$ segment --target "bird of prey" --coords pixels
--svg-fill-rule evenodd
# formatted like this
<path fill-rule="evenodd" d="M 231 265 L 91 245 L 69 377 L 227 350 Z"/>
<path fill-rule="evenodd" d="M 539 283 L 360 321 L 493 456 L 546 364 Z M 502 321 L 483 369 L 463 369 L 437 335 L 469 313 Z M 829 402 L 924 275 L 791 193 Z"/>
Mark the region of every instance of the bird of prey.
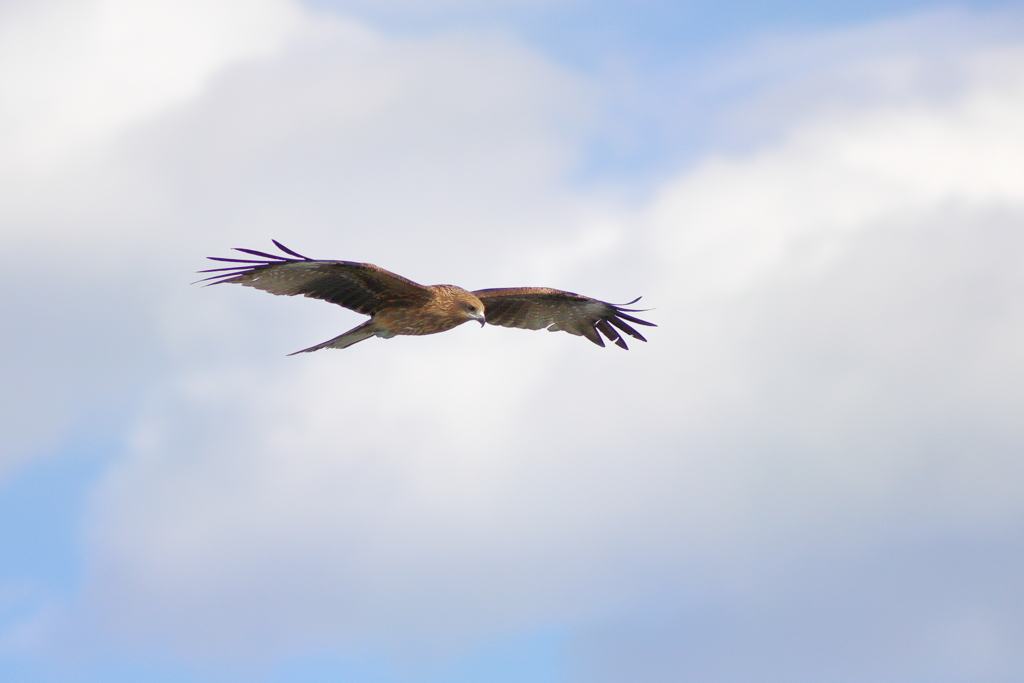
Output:
<path fill-rule="evenodd" d="M 345 348 L 373 336 L 389 338 L 399 335 L 423 335 L 444 332 L 471 320 L 506 327 L 563 331 L 586 338 L 599 346 L 605 346 L 602 334 L 621 348 L 629 349 L 621 332 L 642 341 L 647 340 L 625 321 L 647 326 L 655 325 L 628 314 L 643 311 L 623 307 L 635 303 L 639 298 L 622 305 L 611 304 L 571 292 L 539 287 L 501 288 L 470 291 L 451 285 L 424 286 L 372 264 L 346 261 L 316 260 L 300 255 L 273 239 L 274 244 L 290 258 L 248 249 L 235 249 L 260 260 L 208 257 L 215 261 L 245 264 L 199 271 L 218 274 L 199 280 L 210 284 L 235 283 L 263 290 L 276 295 L 301 295 L 330 302 L 371 317 L 368 321 L 330 340 L 289 355 L 327 348 Z"/>

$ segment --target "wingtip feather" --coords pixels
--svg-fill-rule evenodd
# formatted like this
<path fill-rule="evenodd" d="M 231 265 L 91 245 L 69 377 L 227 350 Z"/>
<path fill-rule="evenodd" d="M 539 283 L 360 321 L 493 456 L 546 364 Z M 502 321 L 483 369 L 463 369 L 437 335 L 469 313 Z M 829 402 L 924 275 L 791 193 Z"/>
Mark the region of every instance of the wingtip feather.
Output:
<path fill-rule="evenodd" d="M 259 251 L 245 248 L 233 248 L 233 250 L 257 256 L 270 259 L 276 262 L 286 261 L 289 259 L 276 255 L 274 255 Z"/>
<path fill-rule="evenodd" d="M 302 255 L 285 246 L 281 243 L 275 239 L 272 239 L 273 244 L 279 248 L 282 251 L 292 256 L 305 260 L 313 260 L 308 257 Z"/>

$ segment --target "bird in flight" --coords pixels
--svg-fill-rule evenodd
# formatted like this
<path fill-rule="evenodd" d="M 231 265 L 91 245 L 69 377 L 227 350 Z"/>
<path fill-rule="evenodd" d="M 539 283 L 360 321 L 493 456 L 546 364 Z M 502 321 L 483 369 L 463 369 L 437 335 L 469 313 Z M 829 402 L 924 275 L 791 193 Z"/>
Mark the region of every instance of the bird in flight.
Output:
<path fill-rule="evenodd" d="M 623 307 L 634 304 L 639 298 L 623 305 L 615 305 L 570 292 L 540 287 L 502 288 L 469 291 L 453 285 L 424 286 L 372 264 L 346 261 L 314 260 L 299 254 L 272 239 L 277 247 L 291 258 L 248 249 L 235 249 L 260 260 L 208 257 L 215 261 L 245 264 L 199 271 L 218 274 L 199 280 L 209 284 L 234 283 L 256 288 L 277 295 L 301 295 L 330 302 L 371 317 L 368 321 L 330 340 L 289 355 L 327 348 L 345 348 L 373 336 L 389 338 L 399 335 L 428 335 L 446 331 L 472 320 L 507 327 L 569 332 L 604 347 L 602 335 L 623 349 L 629 349 L 621 332 L 642 341 L 647 340 L 626 322 L 647 326 L 656 326 L 628 314 L 643 311 Z"/>

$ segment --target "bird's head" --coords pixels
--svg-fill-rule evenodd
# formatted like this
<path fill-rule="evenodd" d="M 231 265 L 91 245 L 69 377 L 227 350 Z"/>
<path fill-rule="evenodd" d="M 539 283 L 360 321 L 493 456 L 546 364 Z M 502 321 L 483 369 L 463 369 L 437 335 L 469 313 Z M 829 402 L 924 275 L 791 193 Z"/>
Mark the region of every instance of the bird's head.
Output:
<path fill-rule="evenodd" d="M 483 326 L 486 321 L 484 304 L 477 296 L 470 292 L 461 288 L 449 285 L 444 287 L 448 299 L 447 304 L 448 311 L 454 316 L 468 322 L 472 320 L 477 321 Z"/>
<path fill-rule="evenodd" d="M 469 319 L 478 321 L 482 328 L 486 322 L 484 305 L 480 299 L 471 293 L 466 292 L 467 296 L 465 299 L 458 302 L 460 308 Z"/>

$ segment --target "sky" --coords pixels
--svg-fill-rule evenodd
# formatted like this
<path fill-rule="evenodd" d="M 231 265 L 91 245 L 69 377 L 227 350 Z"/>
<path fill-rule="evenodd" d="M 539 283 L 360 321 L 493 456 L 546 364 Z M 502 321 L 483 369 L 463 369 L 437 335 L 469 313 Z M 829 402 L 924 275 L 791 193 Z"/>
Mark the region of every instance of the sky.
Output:
<path fill-rule="evenodd" d="M 394 683 L 764 683 L 955 683 L 1024 680 L 1024 130 L 1024 5 L 1011 2 L 622 2 L 618 0 L 350 0 L 0 0 L 0 635 L 0 679 L 33 683 L 276 683 L 284 681 Z M 270 250 L 272 238 L 315 258 L 369 261 L 425 284 L 555 287 L 650 309 L 648 342 L 601 349 L 576 336 L 467 325 L 438 336 L 368 340 L 351 348 L 287 357 L 356 325 L 363 317 L 321 302 L 193 283 L 199 270 L 234 247 Z"/>

